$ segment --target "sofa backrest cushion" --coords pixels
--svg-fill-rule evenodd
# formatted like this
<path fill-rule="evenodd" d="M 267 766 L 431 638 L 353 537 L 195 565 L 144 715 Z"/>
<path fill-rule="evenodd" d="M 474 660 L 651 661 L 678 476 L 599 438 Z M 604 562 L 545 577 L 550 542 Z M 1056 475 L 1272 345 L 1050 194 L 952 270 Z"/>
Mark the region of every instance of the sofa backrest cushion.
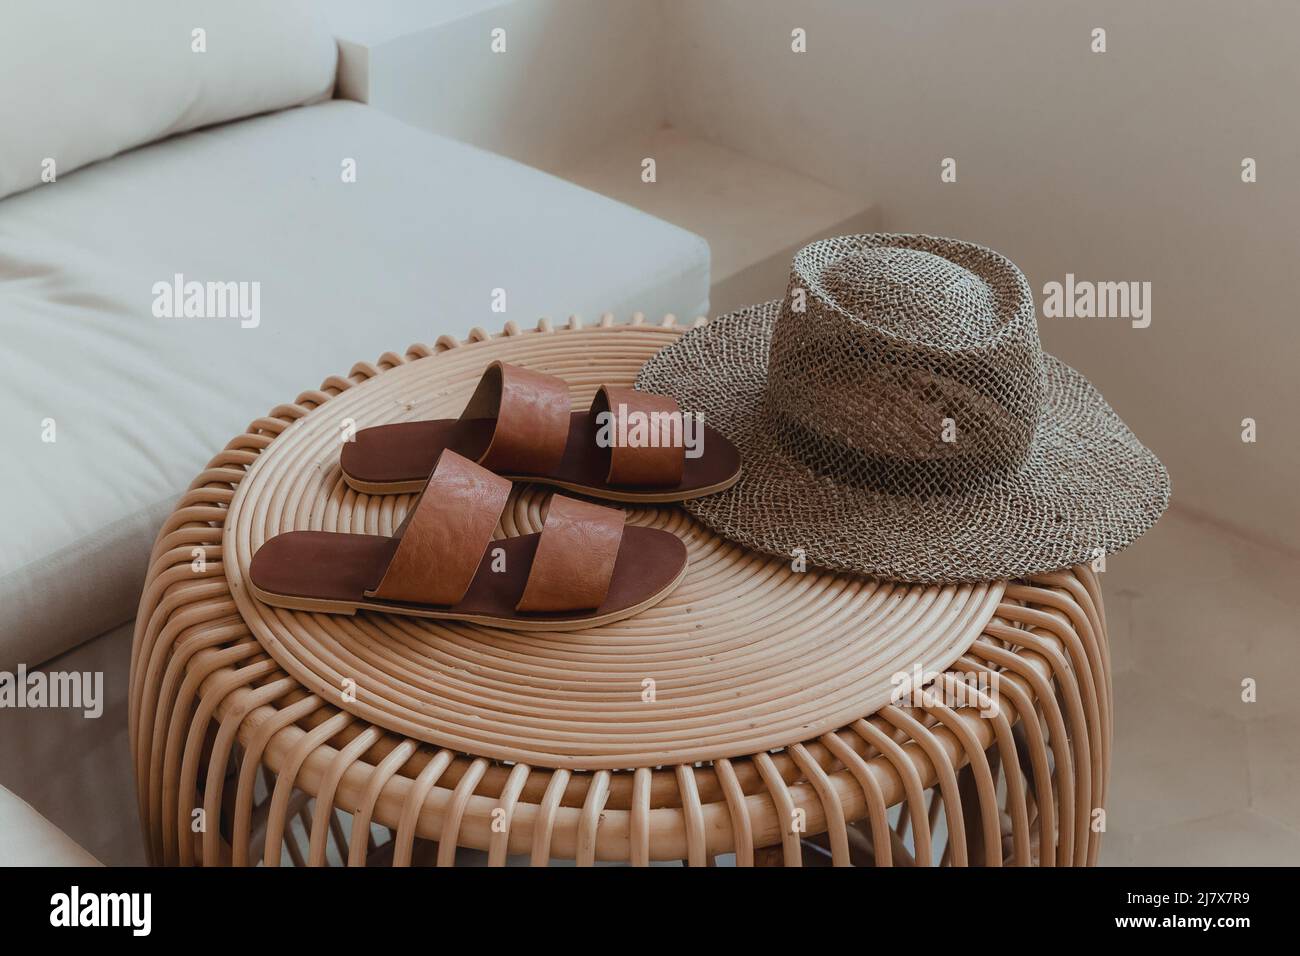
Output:
<path fill-rule="evenodd" d="M 81 166 L 182 131 L 327 98 L 333 89 L 338 50 L 329 30 L 307 0 L 132 0 L 128 3 L 99 0 L 4 0 L 0 15 L 0 198 L 59 177 Z"/>

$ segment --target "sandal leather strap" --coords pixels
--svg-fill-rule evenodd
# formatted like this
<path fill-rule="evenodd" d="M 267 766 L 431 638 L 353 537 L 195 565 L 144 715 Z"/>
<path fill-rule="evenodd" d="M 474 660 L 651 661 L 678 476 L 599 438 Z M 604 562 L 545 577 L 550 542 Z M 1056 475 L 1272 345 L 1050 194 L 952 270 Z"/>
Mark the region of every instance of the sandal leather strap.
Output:
<path fill-rule="evenodd" d="M 548 612 L 593 609 L 601 606 L 608 592 L 623 533 L 625 513 L 619 509 L 605 507 L 559 495 L 552 495 L 523 594 L 515 609 L 524 612 Z"/>
<path fill-rule="evenodd" d="M 681 485 L 685 464 L 684 421 L 678 404 L 672 397 L 639 391 L 630 387 L 601 385 L 591 407 L 592 421 L 598 443 L 608 455 L 609 466 L 606 480 L 609 485 L 668 488 Z M 607 429 L 601 427 L 600 413 L 610 413 Z"/>
<path fill-rule="evenodd" d="M 494 360 L 485 370 L 474 393 L 460 416 L 460 420 L 481 419 L 496 420 L 489 445 L 477 461 L 483 468 L 500 473 L 545 475 L 555 471 L 563 458 L 569 432 L 571 409 L 569 388 L 561 378 Z"/>
<path fill-rule="evenodd" d="M 378 586 L 365 595 L 387 600 L 435 605 L 454 605 L 463 598 L 475 576 L 508 498 L 512 482 L 488 471 L 451 450 L 444 450 L 417 501 L 395 534 L 399 542 Z"/>

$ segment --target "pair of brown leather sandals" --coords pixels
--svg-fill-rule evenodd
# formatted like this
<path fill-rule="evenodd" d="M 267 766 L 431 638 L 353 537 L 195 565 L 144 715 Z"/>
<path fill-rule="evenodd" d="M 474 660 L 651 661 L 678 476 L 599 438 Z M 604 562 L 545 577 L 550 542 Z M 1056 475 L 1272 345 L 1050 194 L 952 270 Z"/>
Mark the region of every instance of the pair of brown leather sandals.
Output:
<path fill-rule="evenodd" d="M 293 609 L 351 614 L 360 609 L 464 621 L 523 630 L 596 625 L 626 618 L 661 601 L 686 574 L 687 554 L 684 544 L 670 532 L 624 524 L 625 512 L 558 494 L 551 496 L 542 532 L 494 541 L 492 537 L 514 480 L 549 484 L 590 497 L 630 503 L 678 502 L 727 489 L 741 476 L 737 449 L 715 429 L 700 425 L 699 456 L 689 458 L 685 442 L 656 442 L 655 426 L 674 421 L 678 439 L 684 434 L 680 409 L 673 399 L 624 387 L 602 386 L 588 412 L 571 412 L 568 385 L 559 378 L 496 361 L 487 368 L 460 419 L 400 423 L 363 429 L 343 449 L 339 462 L 347 485 L 365 494 L 420 493 L 393 537 L 295 530 L 269 539 L 254 555 L 249 574 L 252 591 L 264 603 Z"/>

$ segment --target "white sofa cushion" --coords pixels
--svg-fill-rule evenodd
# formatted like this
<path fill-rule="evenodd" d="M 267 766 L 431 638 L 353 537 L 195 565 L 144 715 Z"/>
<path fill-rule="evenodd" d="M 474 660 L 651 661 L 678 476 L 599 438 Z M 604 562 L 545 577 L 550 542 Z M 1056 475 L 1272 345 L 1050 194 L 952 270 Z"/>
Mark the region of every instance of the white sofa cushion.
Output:
<path fill-rule="evenodd" d="M 98 0 L 6 0 L 0 7 L 0 170 L 0 197 L 37 185 L 52 168 L 55 179 L 86 164 L 175 133 L 327 97 L 333 86 L 338 51 L 328 28 L 306 0 L 133 0 L 128 4 Z"/>
<path fill-rule="evenodd" d="M 525 326 L 544 316 L 646 313 L 692 317 L 707 311 L 708 244 L 689 232 L 501 157 L 415 129 L 357 103 L 330 101 L 180 136 L 120 156 L 0 202 L 0 375 L 6 394 L 0 437 L 6 460 L 5 493 L 0 498 L 0 662 L 34 664 L 127 620 L 134 612 L 150 546 L 164 514 L 209 458 L 254 418 L 362 360 L 479 325 L 496 331 L 510 318 Z M 260 282 L 260 322 L 244 329 L 238 319 L 154 317 L 155 287 L 180 273 L 187 281 Z M 493 312 L 493 289 L 506 290 L 506 313 Z M 355 160 L 356 182 L 342 182 L 343 161 Z M 54 419 L 56 442 L 43 441 L 45 419 Z"/>

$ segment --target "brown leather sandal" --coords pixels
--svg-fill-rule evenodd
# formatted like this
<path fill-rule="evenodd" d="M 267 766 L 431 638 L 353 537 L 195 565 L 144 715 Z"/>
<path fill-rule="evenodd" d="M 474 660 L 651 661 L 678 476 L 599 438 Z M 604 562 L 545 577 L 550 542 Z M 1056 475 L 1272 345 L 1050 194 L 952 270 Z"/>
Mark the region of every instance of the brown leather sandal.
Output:
<path fill-rule="evenodd" d="M 370 495 L 418 491 L 443 450 L 448 448 L 509 479 L 544 483 L 607 500 L 650 503 L 677 502 L 725 490 L 740 478 L 740 453 L 717 431 L 701 422 L 699 427 L 701 456 L 688 458 L 684 440 L 685 424 L 676 400 L 626 387 L 601 386 L 590 410 L 572 413 L 568 386 L 562 379 L 497 361 L 488 366 L 460 418 L 390 424 L 362 429 L 342 450 L 340 463 L 344 478 L 351 488 Z M 603 434 L 617 443 L 603 447 L 599 441 L 602 412 L 609 412 Z"/>
<path fill-rule="evenodd" d="M 507 501 L 511 483 L 449 450 L 443 452 L 417 501 L 393 536 L 297 531 L 273 536 L 255 553 L 248 571 L 252 593 L 265 603 L 290 609 L 350 614 L 362 609 L 434 618 L 443 618 L 522 630 L 598 625 L 623 619 L 657 603 L 674 589 L 687 570 L 686 546 L 671 532 L 624 524 L 624 512 L 558 495 L 551 497 L 542 532 L 494 541 L 491 536 Z"/>

